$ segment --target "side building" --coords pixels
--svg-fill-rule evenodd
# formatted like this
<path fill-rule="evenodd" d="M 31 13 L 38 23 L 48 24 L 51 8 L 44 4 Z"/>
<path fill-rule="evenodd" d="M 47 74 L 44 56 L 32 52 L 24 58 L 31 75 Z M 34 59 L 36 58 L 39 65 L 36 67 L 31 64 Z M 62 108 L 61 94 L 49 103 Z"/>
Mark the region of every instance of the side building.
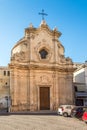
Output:
<path fill-rule="evenodd" d="M 75 94 L 74 92 L 75 96 L 75 101 L 76 105 L 78 105 L 87 106 L 87 63 L 85 63 L 87 62 L 83 63 L 77 66 L 77 68 L 74 73 L 73 76 L 74 86 L 74 88 L 75 92 L 74 90 Z"/>
<path fill-rule="evenodd" d="M 9 67 L 4 67 L 0 66 L 0 107 L 7 107 L 6 104 L 7 104 L 7 100 L 9 100 L 10 94 L 10 71 Z"/>

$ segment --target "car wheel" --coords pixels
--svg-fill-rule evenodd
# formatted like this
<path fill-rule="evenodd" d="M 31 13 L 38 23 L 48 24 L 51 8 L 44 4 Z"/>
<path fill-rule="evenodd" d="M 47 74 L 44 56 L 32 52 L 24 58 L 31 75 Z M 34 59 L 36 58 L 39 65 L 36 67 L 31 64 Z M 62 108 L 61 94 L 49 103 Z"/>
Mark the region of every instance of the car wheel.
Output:
<path fill-rule="evenodd" d="M 64 112 L 66 113 L 63 113 L 63 116 L 66 117 L 68 116 L 68 113 Z"/>
<path fill-rule="evenodd" d="M 87 122 L 85 122 L 86 123 L 87 125 Z"/>

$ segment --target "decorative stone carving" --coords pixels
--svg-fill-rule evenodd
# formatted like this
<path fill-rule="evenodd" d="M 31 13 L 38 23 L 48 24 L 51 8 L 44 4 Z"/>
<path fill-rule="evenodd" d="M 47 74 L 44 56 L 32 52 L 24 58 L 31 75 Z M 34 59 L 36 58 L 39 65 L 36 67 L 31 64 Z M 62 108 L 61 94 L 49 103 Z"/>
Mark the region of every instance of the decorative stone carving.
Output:
<path fill-rule="evenodd" d="M 22 52 L 18 53 L 15 53 L 11 58 L 11 60 L 22 61 L 24 61 L 26 59 L 26 55 L 25 52 L 20 51 Z"/>
<path fill-rule="evenodd" d="M 64 55 L 60 55 L 60 62 L 63 63 L 71 64 L 72 62 L 72 61 L 69 57 L 65 58 Z"/>
<path fill-rule="evenodd" d="M 33 40 L 35 37 L 35 35 L 31 33 L 30 36 L 31 39 Z"/>
<path fill-rule="evenodd" d="M 41 21 L 41 22 L 40 26 L 45 25 L 46 26 L 47 25 L 45 20 Z"/>
<path fill-rule="evenodd" d="M 31 24 L 30 22 L 29 28 L 33 28 L 32 22 Z"/>
<path fill-rule="evenodd" d="M 24 44 L 27 48 L 27 43 L 25 42 L 24 43 Z"/>
<path fill-rule="evenodd" d="M 49 45 L 43 42 L 39 42 L 37 46 L 34 48 L 36 52 L 38 59 L 41 60 L 41 58 L 39 52 L 39 51 L 43 49 L 47 50 L 48 54 L 46 59 L 44 60 L 47 61 L 50 59 L 52 51 Z"/>
<path fill-rule="evenodd" d="M 72 63 L 72 59 L 68 57 L 67 56 L 66 61 L 67 63 L 71 64 Z"/>
<path fill-rule="evenodd" d="M 47 75 L 43 75 L 41 76 L 40 77 L 39 82 L 42 83 L 46 84 L 50 82 L 50 80 L 48 76 Z"/>
<path fill-rule="evenodd" d="M 46 40 L 44 39 L 42 39 L 42 42 L 46 42 Z"/>
<path fill-rule="evenodd" d="M 66 59 L 65 59 L 64 55 L 60 55 L 60 62 L 62 63 L 66 63 Z"/>
<path fill-rule="evenodd" d="M 58 31 L 58 28 L 56 27 L 52 30 L 57 31 Z"/>

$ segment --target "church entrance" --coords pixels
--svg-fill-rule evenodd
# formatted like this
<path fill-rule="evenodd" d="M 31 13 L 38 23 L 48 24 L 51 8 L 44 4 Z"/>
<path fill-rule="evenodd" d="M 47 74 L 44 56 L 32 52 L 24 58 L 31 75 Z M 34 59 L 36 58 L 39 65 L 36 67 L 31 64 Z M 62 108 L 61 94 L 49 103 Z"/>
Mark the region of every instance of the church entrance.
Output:
<path fill-rule="evenodd" d="M 50 108 L 50 88 L 48 87 L 40 87 L 40 110 L 49 110 Z"/>

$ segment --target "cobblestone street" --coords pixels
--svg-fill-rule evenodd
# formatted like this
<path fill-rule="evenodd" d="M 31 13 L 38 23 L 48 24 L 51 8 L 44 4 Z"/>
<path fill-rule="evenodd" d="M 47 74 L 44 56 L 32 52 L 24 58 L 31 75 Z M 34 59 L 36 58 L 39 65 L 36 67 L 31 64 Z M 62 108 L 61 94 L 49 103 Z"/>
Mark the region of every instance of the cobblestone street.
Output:
<path fill-rule="evenodd" d="M 84 123 L 84 122 L 74 118 L 69 118 L 71 117 L 66 118 L 61 116 L 55 115 L 0 115 L 0 130 L 87 130 L 87 124 Z"/>

